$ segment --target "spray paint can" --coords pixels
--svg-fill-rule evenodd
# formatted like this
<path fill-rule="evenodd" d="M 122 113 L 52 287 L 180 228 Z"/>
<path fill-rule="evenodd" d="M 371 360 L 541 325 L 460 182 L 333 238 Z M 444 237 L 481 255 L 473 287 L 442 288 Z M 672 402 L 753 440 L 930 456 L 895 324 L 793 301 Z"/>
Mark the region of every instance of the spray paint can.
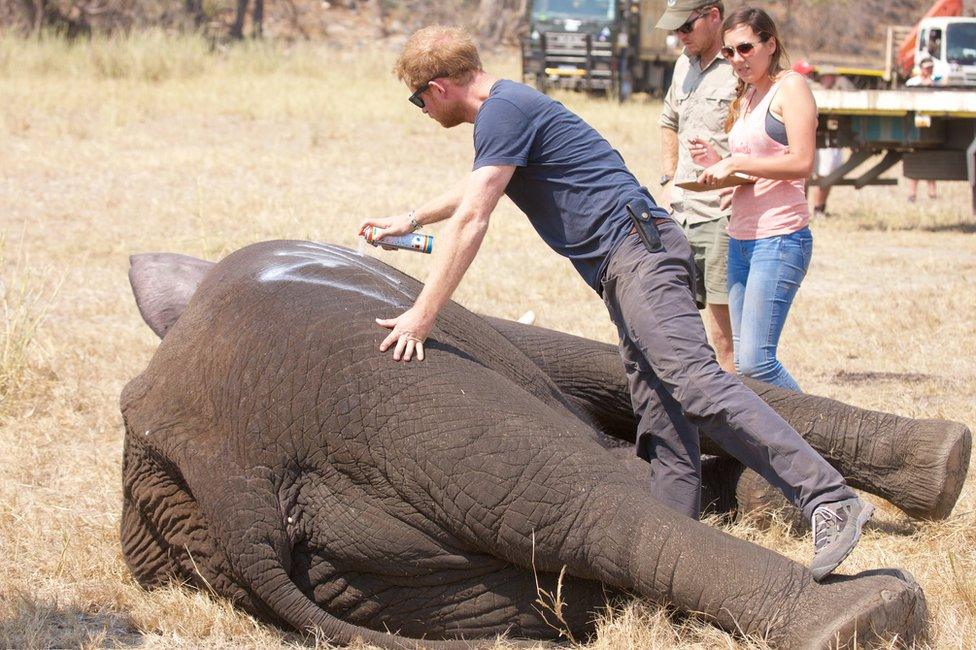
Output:
<path fill-rule="evenodd" d="M 375 246 L 388 246 L 400 249 L 411 250 L 423 253 L 431 253 L 432 251 L 434 237 L 431 235 L 426 235 L 414 233 L 396 236 L 378 237 L 379 228 L 375 226 L 369 226 L 363 230 L 363 236 L 368 244 Z"/>

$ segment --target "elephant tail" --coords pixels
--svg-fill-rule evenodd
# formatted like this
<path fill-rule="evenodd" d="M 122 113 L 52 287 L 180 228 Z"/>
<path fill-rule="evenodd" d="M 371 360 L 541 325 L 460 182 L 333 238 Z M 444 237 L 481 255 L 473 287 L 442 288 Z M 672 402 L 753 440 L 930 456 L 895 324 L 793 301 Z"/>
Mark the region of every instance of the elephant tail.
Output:
<path fill-rule="evenodd" d="M 183 312 L 205 276 L 215 264 L 207 261 L 184 255 L 172 253 L 149 253 L 130 256 L 129 278 L 139 311 L 147 324 L 161 339 Z"/>

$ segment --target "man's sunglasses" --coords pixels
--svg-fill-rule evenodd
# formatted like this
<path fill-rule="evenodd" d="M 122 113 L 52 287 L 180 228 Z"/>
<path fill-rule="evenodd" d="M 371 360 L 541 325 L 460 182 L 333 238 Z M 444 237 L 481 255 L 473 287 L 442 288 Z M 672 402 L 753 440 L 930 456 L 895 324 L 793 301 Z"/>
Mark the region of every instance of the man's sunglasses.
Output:
<path fill-rule="evenodd" d="M 699 13 L 679 27 L 674 30 L 676 33 L 685 34 L 690 34 L 694 28 L 694 26 L 697 20 L 705 16 L 707 12 L 705 13 Z"/>
<path fill-rule="evenodd" d="M 421 85 L 408 99 L 414 105 L 421 109 L 425 108 L 425 103 L 421 95 L 423 93 L 430 88 L 430 81 Z"/>
<path fill-rule="evenodd" d="M 750 56 L 753 52 L 755 48 L 759 43 L 743 42 L 733 47 L 725 46 L 720 49 L 720 53 L 722 57 L 728 60 L 731 60 L 736 52 L 744 58 Z"/>

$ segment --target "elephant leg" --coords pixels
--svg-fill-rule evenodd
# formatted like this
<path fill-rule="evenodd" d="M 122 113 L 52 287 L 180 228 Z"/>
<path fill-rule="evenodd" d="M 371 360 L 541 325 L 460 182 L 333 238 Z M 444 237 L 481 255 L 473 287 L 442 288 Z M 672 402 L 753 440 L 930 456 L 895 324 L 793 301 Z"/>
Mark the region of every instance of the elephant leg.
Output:
<path fill-rule="evenodd" d="M 971 449 L 971 433 L 965 425 L 957 422 L 928 419 L 919 420 L 853 407 L 831 399 L 792 392 L 753 380 L 744 382 L 785 419 L 846 478 L 850 485 L 883 497 L 915 518 L 938 519 L 947 517 L 957 501 L 967 474 Z"/>
<path fill-rule="evenodd" d="M 946 518 L 957 501 L 968 471 L 972 433 L 962 423 L 940 420 L 919 420 L 853 407 L 832 399 L 792 392 L 746 378 L 744 382 L 805 438 L 809 444 L 843 475 L 850 485 L 884 498 L 913 517 L 931 519 Z M 496 318 L 488 318 L 492 326 L 527 355 L 610 436 L 633 441 L 636 428 L 625 375 L 615 346 L 545 329 Z M 725 452 L 703 437 L 702 452 L 725 457 Z"/>
<path fill-rule="evenodd" d="M 906 641 L 922 635 L 925 623 L 925 600 L 915 582 L 904 574 L 875 572 L 852 577 L 837 577 L 822 584 L 815 583 L 806 568 L 778 554 L 682 516 L 641 495 L 641 486 L 615 475 L 606 480 L 592 483 L 578 477 L 573 482 L 573 491 L 579 497 L 568 501 L 559 513 L 548 512 L 537 499 L 513 500 L 507 509 L 534 513 L 536 519 L 552 523 L 533 529 L 527 520 L 523 530 L 510 518 L 505 529 L 490 531 L 505 538 L 509 556 L 517 564 L 539 566 L 552 573 L 565 566 L 569 573 L 605 583 L 616 589 L 631 591 L 658 602 L 666 602 L 686 612 L 694 612 L 728 630 L 762 636 L 775 647 L 835 648 L 872 642 L 897 635 Z M 565 494 L 566 485 L 557 490 Z"/>
<path fill-rule="evenodd" d="M 474 365 L 465 369 L 463 390 L 439 393 L 438 407 L 451 414 L 451 431 L 464 433 L 464 438 L 445 441 L 441 432 L 411 431 L 409 455 L 398 465 L 414 469 L 397 479 L 413 507 L 435 521 L 467 547 L 493 553 L 522 568 L 558 575 L 564 568 L 569 575 L 605 584 L 614 590 L 632 592 L 690 613 L 694 612 L 728 630 L 764 637 L 782 647 L 832 647 L 839 637 L 842 645 L 895 634 L 912 639 L 924 629 L 924 598 L 912 580 L 877 574 L 835 578 L 818 585 L 805 567 L 778 554 L 691 519 L 648 497 L 646 480 L 588 437 L 584 426 L 542 404 L 517 397 L 517 387 L 495 386 L 491 401 L 506 407 L 488 415 L 474 411 L 467 397 L 492 376 Z M 418 385 L 408 392 L 419 402 L 429 398 Z M 394 405 L 405 412 L 407 403 Z"/>
<path fill-rule="evenodd" d="M 736 512 L 736 489 L 737 481 L 741 474 L 743 467 L 739 462 L 731 458 L 712 456 L 702 456 L 702 516 L 713 515 L 728 516 Z"/>
<path fill-rule="evenodd" d="M 754 471 L 740 466 L 738 477 L 734 485 L 734 498 L 737 520 L 747 519 L 765 529 L 775 518 L 790 526 L 794 531 L 806 533 L 810 527 L 809 523 L 798 509 L 794 506 L 776 489 Z"/>

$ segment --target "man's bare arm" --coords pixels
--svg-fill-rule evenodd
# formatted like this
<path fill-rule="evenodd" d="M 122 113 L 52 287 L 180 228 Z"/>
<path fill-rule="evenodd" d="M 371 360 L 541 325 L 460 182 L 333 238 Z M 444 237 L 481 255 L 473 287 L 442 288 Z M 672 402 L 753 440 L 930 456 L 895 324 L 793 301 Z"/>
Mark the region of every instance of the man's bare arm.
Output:
<path fill-rule="evenodd" d="M 661 127 L 662 155 L 662 173 L 673 177 L 676 171 L 678 160 L 678 138 L 676 130 L 666 127 Z"/>
<path fill-rule="evenodd" d="M 662 173 L 671 176 L 672 180 L 660 189 L 654 193 L 657 198 L 657 203 L 670 212 L 671 208 L 670 196 L 673 185 L 673 179 L 677 167 L 678 159 L 678 139 L 677 132 L 673 129 L 666 126 L 661 126 L 662 156 Z"/>
<path fill-rule="evenodd" d="M 430 200 L 415 209 L 415 217 L 421 225 L 426 225 L 447 219 L 457 211 L 464 196 L 465 189 L 469 180 L 470 175 L 464 177 L 446 192 Z"/>
<path fill-rule="evenodd" d="M 411 212 L 403 213 L 390 217 L 365 219 L 359 226 L 359 232 L 370 226 L 375 226 L 379 228 L 379 237 L 402 235 L 415 229 L 411 219 L 415 220 L 418 227 L 438 222 L 446 219 L 456 212 L 462 200 L 469 177 L 465 176 L 453 187 L 442 194 L 426 202 Z"/>
<path fill-rule="evenodd" d="M 393 329 L 380 345 L 380 350 L 385 351 L 395 344 L 393 360 L 410 360 L 415 351 L 419 361 L 424 359 L 423 342 L 431 330 L 439 312 L 448 301 L 479 250 L 488 226 L 489 218 L 514 173 L 515 166 L 486 166 L 473 171 L 470 175 L 458 207 L 439 239 L 441 243 L 434 255 L 433 267 L 425 285 L 413 306 L 395 319 L 376 319 L 379 325 Z"/>

